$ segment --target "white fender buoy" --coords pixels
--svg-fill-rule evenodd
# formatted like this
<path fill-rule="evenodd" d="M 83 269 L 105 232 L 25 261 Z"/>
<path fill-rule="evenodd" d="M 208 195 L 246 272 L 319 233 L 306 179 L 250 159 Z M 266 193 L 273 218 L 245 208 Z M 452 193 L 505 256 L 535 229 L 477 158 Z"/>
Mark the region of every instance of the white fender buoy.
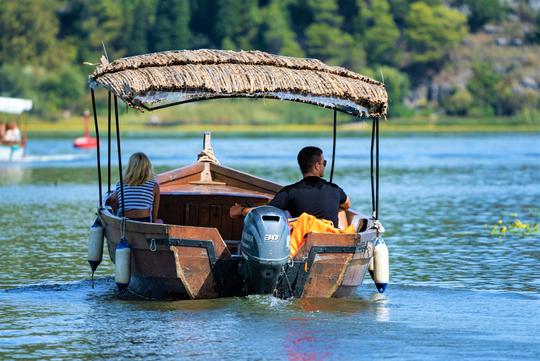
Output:
<path fill-rule="evenodd" d="M 375 241 L 374 253 L 369 266 L 369 271 L 372 278 L 379 293 L 383 293 L 386 289 L 389 281 L 389 254 L 388 249 L 383 239 L 380 238 Z"/>
<path fill-rule="evenodd" d="M 103 248 L 104 234 L 104 230 L 100 221 L 98 217 L 90 228 L 90 231 L 87 248 L 88 254 L 88 262 L 92 270 L 92 288 L 93 284 L 94 273 L 102 260 Z"/>
<path fill-rule="evenodd" d="M 127 239 L 123 237 L 118 245 L 117 245 L 115 253 L 115 281 L 119 289 L 122 290 L 126 288 L 129 284 L 130 278 L 130 248 L 127 242 Z"/>
<path fill-rule="evenodd" d="M 374 281 L 374 257 L 372 256 L 369 263 L 368 270 L 372 280 Z"/>

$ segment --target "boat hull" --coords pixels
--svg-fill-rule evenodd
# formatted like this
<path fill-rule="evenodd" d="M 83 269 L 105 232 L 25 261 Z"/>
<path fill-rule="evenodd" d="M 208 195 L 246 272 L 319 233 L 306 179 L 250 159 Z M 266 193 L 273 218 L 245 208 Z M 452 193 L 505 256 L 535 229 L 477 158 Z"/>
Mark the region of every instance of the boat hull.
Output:
<path fill-rule="evenodd" d="M 231 252 L 215 228 L 183 226 L 137 222 L 128 220 L 123 223 L 122 219 L 105 210 L 100 210 L 100 218 L 103 224 L 110 258 L 115 262 L 115 251 L 123 232 L 131 249 L 131 279 L 128 287 L 132 293 L 143 298 L 167 300 L 176 299 L 207 299 L 221 297 L 243 296 L 248 294 L 246 286 L 239 271 L 240 256 Z M 354 293 L 363 282 L 373 250 L 372 231 L 351 235 L 311 234 L 306 241 L 305 248 L 285 268 L 277 283 L 273 293 L 279 297 L 315 298 L 346 297 Z"/>
<path fill-rule="evenodd" d="M 0 145 L 0 161 L 18 161 L 23 159 L 25 150 L 24 146 L 14 145 L 11 146 L 7 145 Z"/>
<path fill-rule="evenodd" d="M 86 136 L 84 137 L 80 137 L 76 138 L 73 142 L 73 146 L 76 148 L 83 149 L 96 148 L 97 146 L 97 139 L 93 137 Z"/>

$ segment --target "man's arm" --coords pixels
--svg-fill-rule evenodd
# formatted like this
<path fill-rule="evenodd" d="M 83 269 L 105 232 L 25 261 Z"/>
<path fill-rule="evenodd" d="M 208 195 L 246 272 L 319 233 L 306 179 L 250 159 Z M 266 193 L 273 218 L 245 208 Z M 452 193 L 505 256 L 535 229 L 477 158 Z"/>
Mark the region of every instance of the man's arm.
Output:
<path fill-rule="evenodd" d="M 288 193 L 284 188 L 274 196 L 274 197 L 268 204 L 269 206 L 273 206 L 280 209 L 287 210 L 288 198 Z M 236 203 L 230 208 L 229 214 L 231 218 L 237 218 L 245 216 L 251 211 L 252 207 L 244 207 Z"/>
<path fill-rule="evenodd" d="M 350 198 L 347 196 L 345 201 L 339 205 L 339 207 L 341 210 L 345 210 L 349 209 L 351 205 L 350 202 Z"/>
<path fill-rule="evenodd" d="M 233 218 L 239 218 L 247 215 L 252 208 L 246 207 L 244 207 L 236 203 L 230 208 L 230 217 Z"/>

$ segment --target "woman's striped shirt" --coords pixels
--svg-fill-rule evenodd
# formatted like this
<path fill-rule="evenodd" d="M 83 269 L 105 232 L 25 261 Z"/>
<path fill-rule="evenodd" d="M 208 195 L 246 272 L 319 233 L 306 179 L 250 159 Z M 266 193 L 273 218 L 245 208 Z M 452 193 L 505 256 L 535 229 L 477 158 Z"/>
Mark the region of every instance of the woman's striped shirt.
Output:
<path fill-rule="evenodd" d="M 155 179 L 152 179 L 140 185 L 131 185 L 123 184 L 123 191 L 125 199 L 125 205 L 124 203 L 125 210 L 146 209 L 152 209 L 154 197 L 153 190 L 156 183 Z M 120 187 L 120 183 L 116 183 L 116 192 L 118 196 L 118 203 L 120 209 L 122 206 L 122 193 Z"/>

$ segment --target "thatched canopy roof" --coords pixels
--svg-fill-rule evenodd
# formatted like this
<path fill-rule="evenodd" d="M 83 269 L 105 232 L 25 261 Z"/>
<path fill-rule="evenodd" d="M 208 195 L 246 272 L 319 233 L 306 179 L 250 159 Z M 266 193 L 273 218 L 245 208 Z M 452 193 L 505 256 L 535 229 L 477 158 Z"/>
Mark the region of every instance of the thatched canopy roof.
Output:
<path fill-rule="evenodd" d="M 180 103 L 198 100 L 226 97 L 263 97 L 298 101 L 336 109 L 353 115 L 386 116 L 387 104 L 387 93 L 382 83 L 340 67 L 329 66 L 316 59 L 308 59 L 279 56 L 257 51 L 192 50 L 181 50 L 156 53 L 119 59 L 110 63 L 103 59 L 101 65 L 90 75 L 89 83 L 91 88 L 102 87 L 107 89 L 134 108 L 156 109 Z"/>

